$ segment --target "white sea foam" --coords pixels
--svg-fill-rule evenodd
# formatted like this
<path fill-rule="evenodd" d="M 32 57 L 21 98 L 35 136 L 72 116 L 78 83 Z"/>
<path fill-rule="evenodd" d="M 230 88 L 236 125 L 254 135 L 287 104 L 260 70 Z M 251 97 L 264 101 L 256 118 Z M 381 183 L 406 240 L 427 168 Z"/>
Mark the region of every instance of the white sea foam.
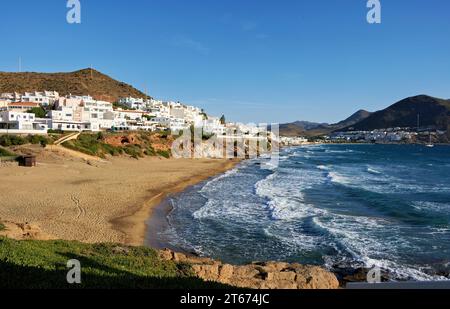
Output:
<path fill-rule="evenodd" d="M 287 250 L 290 252 L 298 252 L 300 249 L 304 251 L 311 251 L 315 250 L 323 243 L 323 239 L 319 236 L 315 236 L 307 235 L 304 233 L 296 231 L 291 227 L 287 227 L 283 223 L 280 227 L 280 225 L 272 226 L 264 228 L 264 232 L 267 237 L 275 238 L 283 244 L 283 251 Z"/>
<path fill-rule="evenodd" d="M 303 218 L 322 212 L 323 210 L 316 208 L 312 205 L 305 202 L 303 191 L 315 185 L 319 179 L 315 174 L 306 172 L 301 170 L 297 170 L 296 173 L 284 174 L 277 172 L 271 174 L 264 179 L 255 184 L 255 191 L 257 195 L 268 200 L 267 206 L 270 211 L 272 219 L 277 220 L 286 220 Z"/>
<path fill-rule="evenodd" d="M 412 203 L 412 205 L 416 210 L 428 212 L 429 211 L 439 212 L 441 213 L 450 214 L 450 203 L 428 202 L 430 201 L 416 201 Z"/>
<path fill-rule="evenodd" d="M 386 231 L 392 230 L 392 235 L 398 235 L 398 227 L 392 225 L 387 221 L 378 218 L 360 217 L 355 217 L 335 214 L 330 217 L 326 218 L 317 217 L 313 218 L 313 222 L 333 236 L 353 258 L 355 267 L 361 263 L 367 268 L 372 268 L 376 266 L 388 271 L 393 278 L 400 279 L 405 279 L 412 278 L 416 280 L 427 280 L 446 279 L 442 277 L 428 275 L 416 266 L 397 262 L 399 259 L 399 250 L 405 250 L 412 251 L 418 249 L 405 239 L 386 237 Z M 328 267 L 341 256 L 328 257 Z"/>
<path fill-rule="evenodd" d="M 324 171 L 330 170 L 330 167 L 325 165 L 318 165 L 317 168 Z"/>
<path fill-rule="evenodd" d="M 327 175 L 327 177 L 331 182 L 341 184 L 349 184 L 351 183 L 350 179 L 349 179 L 346 177 L 337 173 L 338 172 L 329 172 Z"/>
<path fill-rule="evenodd" d="M 383 173 L 379 171 L 374 168 L 370 167 L 367 167 L 367 172 L 372 174 L 379 175 Z"/>

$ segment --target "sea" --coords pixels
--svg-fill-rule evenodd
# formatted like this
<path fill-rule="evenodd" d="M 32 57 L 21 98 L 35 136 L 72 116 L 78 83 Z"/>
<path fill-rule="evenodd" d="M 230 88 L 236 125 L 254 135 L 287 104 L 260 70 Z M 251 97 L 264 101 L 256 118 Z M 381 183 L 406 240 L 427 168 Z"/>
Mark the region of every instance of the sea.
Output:
<path fill-rule="evenodd" d="M 324 266 L 330 270 L 355 269 L 379 267 L 391 281 L 414 280 L 450 280 L 450 146 L 437 146 L 430 148 L 419 145 L 367 145 L 319 145 L 285 148 L 280 151 L 279 164 L 268 164 L 268 158 L 260 158 L 244 161 L 233 170 L 192 187 L 178 195 L 169 198 L 170 210 L 166 217 L 167 223 L 156 235 L 160 242 L 185 251 L 235 264 L 243 264 L 255 261 L 281 261 Z"/>

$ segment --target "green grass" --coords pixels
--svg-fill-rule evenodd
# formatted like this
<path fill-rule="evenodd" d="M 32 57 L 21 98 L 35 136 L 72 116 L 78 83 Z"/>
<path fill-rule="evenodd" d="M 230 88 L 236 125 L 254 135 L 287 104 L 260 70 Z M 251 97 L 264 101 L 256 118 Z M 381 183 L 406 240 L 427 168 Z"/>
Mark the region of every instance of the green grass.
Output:
<path fill-rule="evenodd" d="M 0 148 L 0 157 L 13 157 L 17 155 L 12 152 L 8 150 L 1 147 Z"/>
<path fill-rule="evenodd" d="M 115 244 L 86 244 L 73 241 L 37 241 L 31 240 L 17 241 L 0 237 L 0 288 L 180 288 L 184 289 L 199 288 L 223 288 L 227 286 L 218 283 L 206 282 L 193 276 L 191 265 L 161 260 L 154 249 L 143 247 L 127 247 Z M 66 277 L 69 270 L 66 266 L 70 259 L 77 259 L 81 264 L 81 277 L 82 283 L 78 285 L 71 285 L 67 283 Z"/>

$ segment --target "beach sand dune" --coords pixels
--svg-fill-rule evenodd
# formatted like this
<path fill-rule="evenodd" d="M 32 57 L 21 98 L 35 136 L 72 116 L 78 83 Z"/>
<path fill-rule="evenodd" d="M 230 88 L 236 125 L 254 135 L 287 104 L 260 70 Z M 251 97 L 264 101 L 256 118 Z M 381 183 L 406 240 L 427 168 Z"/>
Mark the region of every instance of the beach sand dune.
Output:
<path fill-rule="evenodd" d="M 165 159 L 153 157 L 136 160 L 128 158 L 112 158 L 105 162 L 95 162 L 47 153 L 45 152 L 38 156 L 39 165 L 35 168 L 25 168 L 14 166 L 0 167 L 0 220 L 32 224 L 38 226 L 42 231 L 59 239 L 74 240 L 92 243 L 97 242 L 117 242 L 134 245 L 143 245 L 145 236 L 146 222 L 154 205 L 158 204 L 167 194 L 178 192 L 192 185 L 233 167 L 237 161 L 204 159 L 197 160 L 189 159 Z"/>

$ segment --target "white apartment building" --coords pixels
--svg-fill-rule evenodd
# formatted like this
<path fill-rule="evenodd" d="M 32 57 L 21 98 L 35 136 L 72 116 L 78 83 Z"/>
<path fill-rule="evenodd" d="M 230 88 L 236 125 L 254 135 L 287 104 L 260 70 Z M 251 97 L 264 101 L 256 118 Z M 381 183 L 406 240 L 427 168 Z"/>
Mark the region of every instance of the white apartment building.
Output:
<path fill-rule="evenodd" d="M 156 118 L 152 118 L 152 122 L 156 124 L 160 129 L 169 129 L 175 134 L 187 128 L 189 128 L 189 126 L 184 119 L 171 117 L 154 117 Z"/>
<path fill-rule="evenodd" d="M 13 102 L 17 102 L 21 100 L 21 95 L 19 93 L 13 92 L 15 93 L 1 93 L 0 96 L 0 100 L 3 100 L 8 102 L 9 103 Z"/>
<path fill-rule="evenodd" d="M 102 129 L 110 129 L 114 123 L 114 116 L 113 107 L 111 103 L 104 101 L 99 101 L 95 100 L 90 96 L 76 96 L 70 95 L 63 98 L 59 98 L 55 105 L 56 110 L 51 111 L 49 115 L 51 119 L 51 128 L 55 130 L 72 131 L 98 131 Z"/>
<path fill-rule="evenodd" d="M 155 117 L 170 117 L 170 106 L 167 102 L 157 101 L 152 101 L 152 103 L 148 108 L 149 113 Z"/>
<path fill-rule="evenodd" d="M 0 113 L 0 133 L 23 134 L 47 134 L 48 129 L 46 125 L 41 123 L 37 122 L 34 113 L 26 113 L 11 111 L 4 111 Z"/>
<path fill-rule="evenodd" d="M 59 93 L 55 91 L 46 91 L 42 92 L 25 92 L 21 97 L 20 101 L 25 102 L 30 102 L 37 103 L 44 106 L 47 106 L 54 103 L 55 102 L 59 99 Z"/>
<path fill-rule="evenodd" d="M 9 103 L 5 106 L 0 108 L 0 110 L 6 111 L 25 112 L 29 111 L 30 109 L 35 108 L 41 106 L 37 103 L 29 102 L 12 102 L 14 103 Z"/>
<path fill-rule="evenodd" d="M 49 123 L 49 127 L 54 130 L 71 131 L 100 131 L 100 125 L 98 121 L 92 121 L 83 119 L 83 114 L 82 107 L 75 108 L 69 107 L 61 107 L 57 110 L 50 111 L 49 115 L 50 119 Z"/>
<path fill-rule="evenodd" d="M 127 98 L 123 98 L 119 99 L 119 103 L 127 106 L 130 108 L 143 111 L 146 110 L 149 105 L 151 105 L 151 101 L 150 100 L 146 100 L 142 98 L 125 97 Z"/>
<path fill-rule="evenodd" d="M 226 133 L 226 129 L 224 125 L 221 124 L 220 119 L 221 118 L 214 117 L 210 117 L 209 115 L 208 119 L 202 120 L 201 124 L 203 128 L 203 132 L 207 134 L 223 135 Z"/>
<path fill-rule="evenodd" d="M 124 120 L 136 121 L 140 121 L 145 118 L 144 117 L 145 115 L 149 115 L 149 113 L 148 112 L 133 110 L 129 110 L 118 109 L 114 110 L 114 119 L 119 121 Z"/>

